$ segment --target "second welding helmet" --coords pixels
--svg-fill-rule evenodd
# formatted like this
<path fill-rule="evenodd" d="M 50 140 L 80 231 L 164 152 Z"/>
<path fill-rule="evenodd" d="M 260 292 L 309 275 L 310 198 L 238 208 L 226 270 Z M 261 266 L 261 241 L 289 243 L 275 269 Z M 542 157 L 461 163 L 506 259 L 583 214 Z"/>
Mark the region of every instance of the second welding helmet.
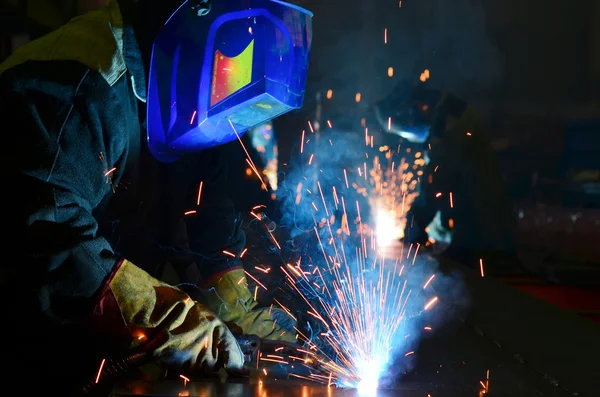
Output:
<path fill-rule="evenodd" d="M 389 95 L 380 101 L 375 106 L 375 111 L 378 122 L 384 131 L 398 135 L 413 143 L 423 143 L 427 141 L 431 132 L 431 122 L 427 116 L 427 111 L 426 107 L 429 106 L 427 98 L 427 90 L 423 87 L 423 83 L 406 80 L 398 83 Z"/>
<path fill-rule="evenodd" d="M 186 153 L 199 151 L 235 140 L 250 128 L 257 126 L 302 105 L 305 89 L 312 35 L 312 12 L 279 0 L 215 0 L 211 1 L 187 0 L 179 7 L 168 20 L 154 41 L 150 64 L 147 109 L 147 136 L 150 150 L 158 160 L 165 162 L 175 161 Z"/>

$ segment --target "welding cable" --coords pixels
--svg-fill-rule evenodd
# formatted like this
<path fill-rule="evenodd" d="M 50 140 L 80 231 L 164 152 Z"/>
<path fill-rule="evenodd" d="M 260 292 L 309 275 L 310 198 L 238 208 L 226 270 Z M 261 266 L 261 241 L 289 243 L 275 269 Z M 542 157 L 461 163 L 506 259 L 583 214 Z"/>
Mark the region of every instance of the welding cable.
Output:
<path fill-rule="evenodd" d="M 103 387 L 110 384 L 109 381 L 126 374 L 133 370 L 151 362 L 156 359 L 152 353 L 156 346 L 160 345 L 168 335 L 160 333 L 144 343 L 133 351 L 123 356 L 115 358 L 107 359 L 102 363 L 98 371 L 81 389 L 84 395 L 91 395 Z"/>
<path fill-rule="evenodd" d="M 132 370 L 149 363 L 153 361 L 154 357 L 151 352 L 146 351 L 132 353 L 118 359 L 107 359 L 100 368 L 99 372 L 82 387 L 83 395 L 92 395 L 94 391 L 105 385 L 111 380 L 128 373 Z M 252 335 L 246 335 L 236 338 L 245 355 L 245 362 L 252 362 L 259 349 L 260 338 Z"/>
<path fill-rule="evenodd" d="M 82 388 L 83 395 L 89 395 L 112 379 L 125 374 L 132 370 L 148 363 L 153 360 L 152 354 L 148 352 L 137 352 L 118 359 L 107 359 L 103 364 L 97 375 L 85 384 Z"/>

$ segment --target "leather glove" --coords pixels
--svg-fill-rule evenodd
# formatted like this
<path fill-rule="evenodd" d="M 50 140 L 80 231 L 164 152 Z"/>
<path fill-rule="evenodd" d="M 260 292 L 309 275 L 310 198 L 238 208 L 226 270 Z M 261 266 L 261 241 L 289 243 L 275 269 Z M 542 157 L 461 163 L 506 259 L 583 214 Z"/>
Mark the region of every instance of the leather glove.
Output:
<path fill-rule="evenodd" d="M 214 371 L 223 367 L 230 373 L 243 373 L 244 355 L 235 338 L 225 324 L 215 314 L 193 300 L 179 289 L 159 281 L 127 260 L 123 260 L 114 273 L 104 289 L 94 314 L 96 321 L 102 328 L 113 327 L 112 332 L 116 331 L 115 325 L 120 322 L 121 328 L 119 334 L 127 333 L 133 345 L 138 344 L 150 339 L 160 341 L 152 343 L 151 353 L 161 361 L 169 365 L 191 371 L 202 370 Z"/>
<path fill-rule="evenodd" d="M 292 343 L 296 343 L 295 321 L 282 309 L 274 308 L 257 308 L 258 304 L 248 286 L 246 275 L 242 267 L 222 272 L 203 283 L 201 287 L 204 292 L 204 301 L 206 305 L 218 313 L 223 320 L 236 326 L 236 332 L 241 332 L 245 335 L 255 335 L 262 339 L 286 341 Z"/>

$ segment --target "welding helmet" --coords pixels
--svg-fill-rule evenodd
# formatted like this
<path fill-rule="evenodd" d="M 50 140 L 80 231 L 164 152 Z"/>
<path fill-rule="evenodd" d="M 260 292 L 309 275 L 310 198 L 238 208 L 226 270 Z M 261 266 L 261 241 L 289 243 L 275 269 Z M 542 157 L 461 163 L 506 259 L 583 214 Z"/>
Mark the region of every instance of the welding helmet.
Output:
<path fill-rule="evenodd" d="M 416 83 L 408 81 L 402 81 L 396 85 L 390 94 L 375 105 L 375 111 L 378 122 L 385 131 L 401 136 L 411 142 L 420 143 L 426 142 L 429 137 L 431 130 L 431 120 L 427 117 L 428 113 L 429 102 L 428 93 L 421 82 Z"/>
<path fill-rule="evenodd" d="M 309 54 L 312 40 L 311 13 L 299 7 L 277 0 L 244 0 L 198 1 L 187 0 L 174 12 L 154 40 L 150 63 L 147 108 L 147 136 L 150 150 L 157 159 L 164 162 L 174 161 L 186 153 L 202 150 L 235 140 L 248 130 L 302 105 L 305 89 Z"/>

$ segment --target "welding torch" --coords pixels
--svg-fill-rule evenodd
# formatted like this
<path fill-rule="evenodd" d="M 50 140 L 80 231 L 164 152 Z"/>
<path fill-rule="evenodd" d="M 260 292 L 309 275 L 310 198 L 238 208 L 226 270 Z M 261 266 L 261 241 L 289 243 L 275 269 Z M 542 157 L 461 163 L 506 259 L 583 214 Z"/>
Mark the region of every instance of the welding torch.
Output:
<path fill-rule="evenodd" d="M 103 360 L 100 369 L 94 378 L 89 380 L 82 388 L 83 395 L 89 395 L 101 385 L 120 376 L 124 375 L 134 369 L 153 362 L 155 358 L 152 353 L 145 351 L 140 351 L 118 358 Z M 254 361 L 260 349 L 260 339 L 252 335 L 236 337 L 236 339 L 241 348 L 244 355 L 244 362 L 249 363 Z"/>
<path fill-rule="evenodd" d="M 101 367 L 96 375 L 91 379 L 82 387 L 83 395 L 91 395 L 100 385 L 104 385 L 112 380 L 129 372 L 134 369 L 150 363 L 154 361 L 154 357 L 149 351 L 133 352 L 126 356 L 114 359 L 109 359 L 103 360 Z M 272 353 L 293 355 L 297 355 L 298 345 L 291 343 L 279 341 L 261 340 L 258 336 L 252 335 L 242 335 L 244 336 L 235 337 L 244 355 L 245 366 L 250 367 L 258 364 L 261 355 Z"/>

